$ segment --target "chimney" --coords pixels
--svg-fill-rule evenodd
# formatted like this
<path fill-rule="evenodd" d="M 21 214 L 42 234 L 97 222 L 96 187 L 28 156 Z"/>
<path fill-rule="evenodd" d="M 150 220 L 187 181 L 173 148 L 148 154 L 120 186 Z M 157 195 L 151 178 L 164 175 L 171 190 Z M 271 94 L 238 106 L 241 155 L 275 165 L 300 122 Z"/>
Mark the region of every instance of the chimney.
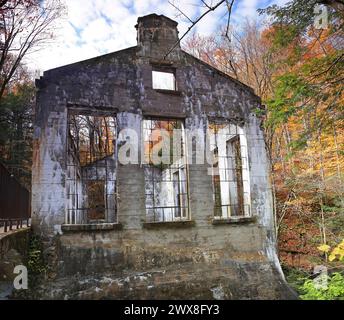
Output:
<path fill-rule="evenodd" d="M 169 51 L 179 40 L 177 27 L 178 23 L 163 15 L 151 14 L 150 15 L 139 17 L 136 25 L 137 33 L 137 40 L 139 49 L 139 53 L 141 56 L 156 60 L 162 60 Z M 179 59 L 180 48 L 180 44 L 178 43 L 174 50 L 166 57 L 166 60 L 173 61 Z"/>

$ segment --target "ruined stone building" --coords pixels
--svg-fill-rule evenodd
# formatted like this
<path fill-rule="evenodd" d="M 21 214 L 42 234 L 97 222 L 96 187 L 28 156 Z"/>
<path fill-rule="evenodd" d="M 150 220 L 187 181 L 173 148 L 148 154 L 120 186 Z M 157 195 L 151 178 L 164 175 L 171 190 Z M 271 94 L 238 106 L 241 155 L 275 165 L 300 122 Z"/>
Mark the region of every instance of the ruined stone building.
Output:
<path fill-rule="evenodd" d="M 162 15 L 151 14 L 137 19 L 137 46 L 47 71 L 37 82 L 37 104 L 35 116 L 32 200 L 32 226 L 44 241 L 45 255 L 53 275 L 52 286 L 59 287 L 54 297 L 103 298 L 192 298 L 241 299 L 286 298 L 291 296 L 284 281 L 276 254 L 269 169 L 260 118 L 255 114 L 262 104 L 252 89 L 183 51 L 178 42 L 177 23 Z M 172 130 L 179 129 L 178 156 L 169 163 L 156 164 L 150 161 L 154 148 L 162 141 L 158 136 L 162 128 L 171 141 Z M 197 161 L 197 144 L 205 140 L 206 132 L 212 132 L 209 143 L 204 144 L 215 160 L 210 164 L 206 161 Z M 126 146 L 124 158 L 131 159 L 132 153 L 138 156 L 139 161 L 118 161 Z M 199 133 L 190 139 L 188 131 Z"/>

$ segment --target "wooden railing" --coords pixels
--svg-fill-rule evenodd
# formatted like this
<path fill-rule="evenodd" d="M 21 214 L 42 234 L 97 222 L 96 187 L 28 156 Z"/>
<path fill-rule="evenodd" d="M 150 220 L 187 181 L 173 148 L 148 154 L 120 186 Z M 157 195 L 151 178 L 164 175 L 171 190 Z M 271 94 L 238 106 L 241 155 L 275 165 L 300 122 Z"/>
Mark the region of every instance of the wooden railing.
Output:
<path fill-rule="evenodd" d="M 24 226 L 29 226 L 29 222 L 31 214 L 30 205 L 30 195 L 29 191 L 20 184 L 11 174 L 5 167 L 5 166 L 0 163 L 0 231 L 3 227 L 4 232 L 11 230 L 15 227 L 18 229 Z"/>

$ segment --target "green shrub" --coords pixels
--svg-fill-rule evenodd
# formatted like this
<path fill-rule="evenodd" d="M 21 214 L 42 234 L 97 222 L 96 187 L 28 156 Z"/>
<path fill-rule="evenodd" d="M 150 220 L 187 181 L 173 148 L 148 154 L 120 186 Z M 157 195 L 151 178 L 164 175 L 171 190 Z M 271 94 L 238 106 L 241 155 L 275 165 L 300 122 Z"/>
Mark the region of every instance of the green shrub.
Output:
<path fill-rule="evenodd" d="M 304 294 L 300 294 L 300 298 L 304 300 L 344 300 L 344 277 L 339 273 L 333 273 L 333 275 L 328 277 L 328 281 L 327 286 L 323 288 L 317 287 L 314 281 L 309 279 L 304 282 L 304 284 L 300 287 L 300 291 Z"/>
<path fill-rule="evenodd" d="M 30 236 L 30 239 L 28 255 L 28 266 L 29 282 L 29 286 L 34 288 L 40 278 L 45 274 L 46 270 L 46 266 L 44 262 L 43 255 L 42 244 L 40 238 L 36 235 L 32 233 Z"/>

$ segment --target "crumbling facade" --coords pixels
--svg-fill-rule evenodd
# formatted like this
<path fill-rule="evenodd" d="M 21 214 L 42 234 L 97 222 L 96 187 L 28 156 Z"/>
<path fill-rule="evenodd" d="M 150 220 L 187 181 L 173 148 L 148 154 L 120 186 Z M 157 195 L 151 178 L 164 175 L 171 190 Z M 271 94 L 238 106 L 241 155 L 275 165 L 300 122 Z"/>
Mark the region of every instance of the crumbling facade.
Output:
<path fill-rule="evenodd" d="M 177 23 L 169 18 L 153 14 L 137 19 L 137 46 L 48 71 L 37 82 L 37 106 L 36 110 L 32 197 L 32 224 L 35 231 L 41 235 L 45 245 L 45 254 L 54 276 L 51 286 L 60 289 L 46 294 L 54 297 L 89 298 L 151 298 L 280 299 L 293 297 L 283 279 L 276 253 L 269 167 L 260 120 L 255 111 L 261 107 L 260 100 L 251 89 L 183 51 L 178 43 Z M 168 164 L 151 162 L 154 149 L 162 141 L 157 135 L 163 129 L 169 140 L 173 130 L 179 130 L 178 155 Z M 206 146 L 215 159 L 212 163 L 197 161 L 197 145 L 210 130 L 213 134 Z M 120 157 L 130 160 L 134 153 L 140 161 L 119 161 Z M 198 131 L 198 137 L 189 138 L 188 131 Z"/>

